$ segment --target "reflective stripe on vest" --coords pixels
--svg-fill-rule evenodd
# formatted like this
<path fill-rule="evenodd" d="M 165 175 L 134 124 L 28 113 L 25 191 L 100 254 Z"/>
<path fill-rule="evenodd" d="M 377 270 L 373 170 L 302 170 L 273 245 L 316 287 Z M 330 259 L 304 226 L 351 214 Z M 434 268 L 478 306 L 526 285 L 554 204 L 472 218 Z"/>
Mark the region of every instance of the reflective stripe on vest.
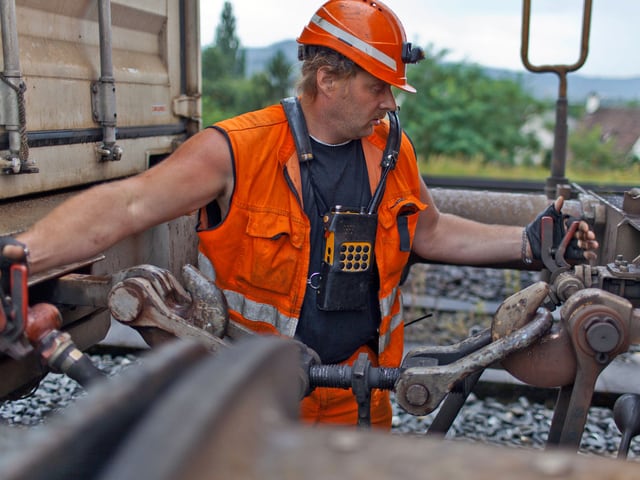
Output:
<path fill-rule="evenodd" d="M 274 327 L 277 331 L 286 336 L 293 337 L 295 333 L 295 328 L 297 324 L 297 319 L 282 314 L 278 309 L 271 305 L 257 302 L 248 299 L 243 295 L 237 292 L 230 290 L 224 290 L 224 292 L 229 308 L 237 312 L 243 317 L 248 320 L 266 323 Z M 399 311 L 391 317 L 391 321 L 388 329 L 384 332 L 380 332 L 379 343 L 379 351 L 383 352 L 391 342 L 392 332 L 403 322 L 402 305 L 400 305 Z M 383 319 L 391 315 L 391 310 L 395 302 L 398 288 L 394 288 L 390 294 L 380 301 L 381 315 Z M 401 298 L 397 300 L 402 304 Z"/>
<path fill-rule="evenodd" d="M 399 311 L 391 317 L 391 321 L 389 327 L 385 332 L 380 331 L 379 344 L 379 352 L 382 353 L 387 348 L 391 341 L 392 333 L 403 321 L 402 308 L 402 299 L 398 298 L 400 305 Z M 380 301 L 381 317 L 383 319 L 391 315 L 391 311 L 396 299 L 398 289 L 396 286 L 389 295 Z"/>
<path fill-rule="evenodd" d="M 248 320 L 261 322 L 269 324 L 276 328 L 278 332 L 290 337 L 294 336 L 298 319 L 284 315 L 275 307 L 271 305 L 250 300 L 240 293 L 230 290 L 224 290 L 229 308 L 237 312 L 243 317 Z"/>

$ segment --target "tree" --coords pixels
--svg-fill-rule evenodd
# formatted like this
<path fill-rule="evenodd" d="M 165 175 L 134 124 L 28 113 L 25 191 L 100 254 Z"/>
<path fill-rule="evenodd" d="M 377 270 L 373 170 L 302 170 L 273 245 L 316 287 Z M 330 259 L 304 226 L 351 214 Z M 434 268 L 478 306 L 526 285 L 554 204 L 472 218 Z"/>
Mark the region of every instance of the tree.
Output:
<path fill-rule="evenodd" d="M 292 84 L 291 75 L 292 64 L 288 62 L 286 57 L 282 50 L 278 50 L 268 63 L 266 72 L 267 74 L 270 87 L 270 96 L 272 100 L 281 99 L 290 94 Z"/>
<path fill-rule="evenodd" d="M 239 81 L 244 81 L 245 61 L 245 53 L 236 34 L 236 21 L 231 3 L 227 1 L 224 4 L 219 23 L 216 30 L 214 43 L 202 50 L 202 89 L 203 123 L 207 125 L 237 113 L 237 109 L 239 93 L 236 87 Z"/>
<path fill-rule="evenodd" d="M 221 15 L 221 20 L 216 29 L 215 38 L 215 47 L 218 53 L 218 57 L 225 74 L 231 77 L 244 77 L 245 67 L 245 53 L 241 46 L 240 41 L 236 34 L 236 19 L 234 15 L 232 6 L 230 2 L 225 1 Z"/>
<path fill-rule="evenodd" d="M 619 168 L 623 166 L 629 166 L 624 164 L 627 163 L 632 163 L 632 159 L 626 162 L 623 154 L 616 150 L 615 143 L 613 138 L 603 138 L 602 129 L 600 125 L 596 125 L 589 130 L 581 129 L 571 133 L 568 139 L 568 148 L 572 156 L 571 165 L 580 168 L 590 171 L 609 168 Z"/>
<path fill-rule="evenodd" d="M 410 135 L 419 155 L 426 157 L 436 154 L 467 158 L 480 158 L 485 162 L 512 164 L 515 154 L 523 149 L 536 147 L 536 142 L 532 135 L 524 134 L 521 129 L 529 116 L 539 111 L 540 105 L 514 80 L 490 78 L 478 65 L 463 63 L 448 63 L 443 61 L 449 51 L 443 50 L 435 53 L 431 46 L 426 49 L 426 59 L 417 65 L 408 68 L 409 81 L 419 91 L 410 101 L 402 103 L 402 118 L 404 126 Z"/>

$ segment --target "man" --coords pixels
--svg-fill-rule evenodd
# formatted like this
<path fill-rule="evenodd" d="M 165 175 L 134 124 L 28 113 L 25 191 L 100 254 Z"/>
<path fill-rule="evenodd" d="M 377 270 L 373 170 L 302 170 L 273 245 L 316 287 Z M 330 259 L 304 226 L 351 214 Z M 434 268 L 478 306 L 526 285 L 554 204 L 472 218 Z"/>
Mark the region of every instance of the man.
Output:
<path fill-rule="evenodd" d="M 319 354 L 323 363 L 352 363 L 360 353 L 367 352 L 374 365 L 397 366 L 401 360 L 403 344 L 399 282 L 411 250 L 427 260 L 467 264 L 513 262 L 539 253 L 539 238 L 524 235 L 521 227 L 486 225 L 439 212 L 418 172 L 416 158 L 410 140 L 403 134 L 394 168 L 385 176 L 380 165 L 390 128 L 384 117 L 397 109 L 391 86 L 414 93 L 405 76 L 405 64 L 418 61 L 421 53 L 407 44 L 403 27 L 393 12 L 380 2 L 357 0 L 330 0 L 317 11 L 298 39 L 303 63 L 299 102 L 291 102 L 290 123 L 281 104 L 226 120 L 193 136 L 165 161 L 138 176 L 94 187 L 65 203 L 17 238 L 30 251 L 28 259 L 31 273 L 92 256 L 131 234 L 199 209 L 200 250 L 214 266 L 217 284 L 226 294 L 232 318 L 259 333 L 295 336 Z M 367 246 L 367 238 L 376 248 L 357 265 L 366 273 L 359 276 L 351 295 L 331 286 L 328 265 L 334 252 L 326 246 L 325 223 L 335 212 L 350 215 L 345 221 L 373 223 L 373 233 L 353 248 Z M 318 388 L 302 401 L 302 417 L 311 422 L 357 423 L 357 406 L 349 390 Z M 391 411 L 388 393 L 375 390 L 371 400 L 371 420 L 374 425 L 390 427 Z M 576 235 L 577 246 L 591 254 L 598 244 L 584 222 Z M 366 211 L 380 185 L 381 196 L 373 212 Z M 5 258 L 23 254 L 12 245 L 4 249 Z M 305 133 L 294 138 L 292 128 L 295 123 Z"/>

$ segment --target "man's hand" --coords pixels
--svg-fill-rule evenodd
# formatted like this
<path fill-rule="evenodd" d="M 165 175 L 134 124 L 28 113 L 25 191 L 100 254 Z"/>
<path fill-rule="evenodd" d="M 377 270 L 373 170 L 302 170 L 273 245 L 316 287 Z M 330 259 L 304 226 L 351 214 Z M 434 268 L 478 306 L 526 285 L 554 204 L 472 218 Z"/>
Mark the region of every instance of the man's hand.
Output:
<path fill-rule="evenodd" d="M 574 235 L 566 249 L 565 255 L 567 259 L 588 260 L 594 260 L 597 256 L 595 251 L 599 246 L 594 233 L 590 228 L 587 222 L 561 214 L 561 210 L 565 199 L 561 195 L 546 209 L 542 212 L 528 225 L 525 228 L 526 235 L 530 246 L 533 259 L 541 260 L 541 219 L 546 216 L 553 218 L 553 247 L 557 248 L 564 237 L 569 226 L 576 221 L 579 223 Z"/>

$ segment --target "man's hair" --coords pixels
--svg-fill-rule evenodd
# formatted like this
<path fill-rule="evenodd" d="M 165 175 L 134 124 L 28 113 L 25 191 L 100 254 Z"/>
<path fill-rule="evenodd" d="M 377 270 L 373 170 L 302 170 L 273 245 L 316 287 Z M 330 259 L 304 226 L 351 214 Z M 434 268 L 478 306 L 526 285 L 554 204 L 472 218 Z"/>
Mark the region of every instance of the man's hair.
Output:
<path fill-rule="evenodd" d="M 319 68 L 327 66 L 330 72 L 340 78 L 347 78 L 355 75 L 362 69 L 351 60 L 336 51 L 326 47 L 305 45 L 301 47 L 299 54 L 300 59 L 304 61 L 301 68 L 301 76 L 297 84 L 297 92 L 307 95 L 311 98 L 315 98 L 318 92 L 316 80 L 316 74 Z"/>

